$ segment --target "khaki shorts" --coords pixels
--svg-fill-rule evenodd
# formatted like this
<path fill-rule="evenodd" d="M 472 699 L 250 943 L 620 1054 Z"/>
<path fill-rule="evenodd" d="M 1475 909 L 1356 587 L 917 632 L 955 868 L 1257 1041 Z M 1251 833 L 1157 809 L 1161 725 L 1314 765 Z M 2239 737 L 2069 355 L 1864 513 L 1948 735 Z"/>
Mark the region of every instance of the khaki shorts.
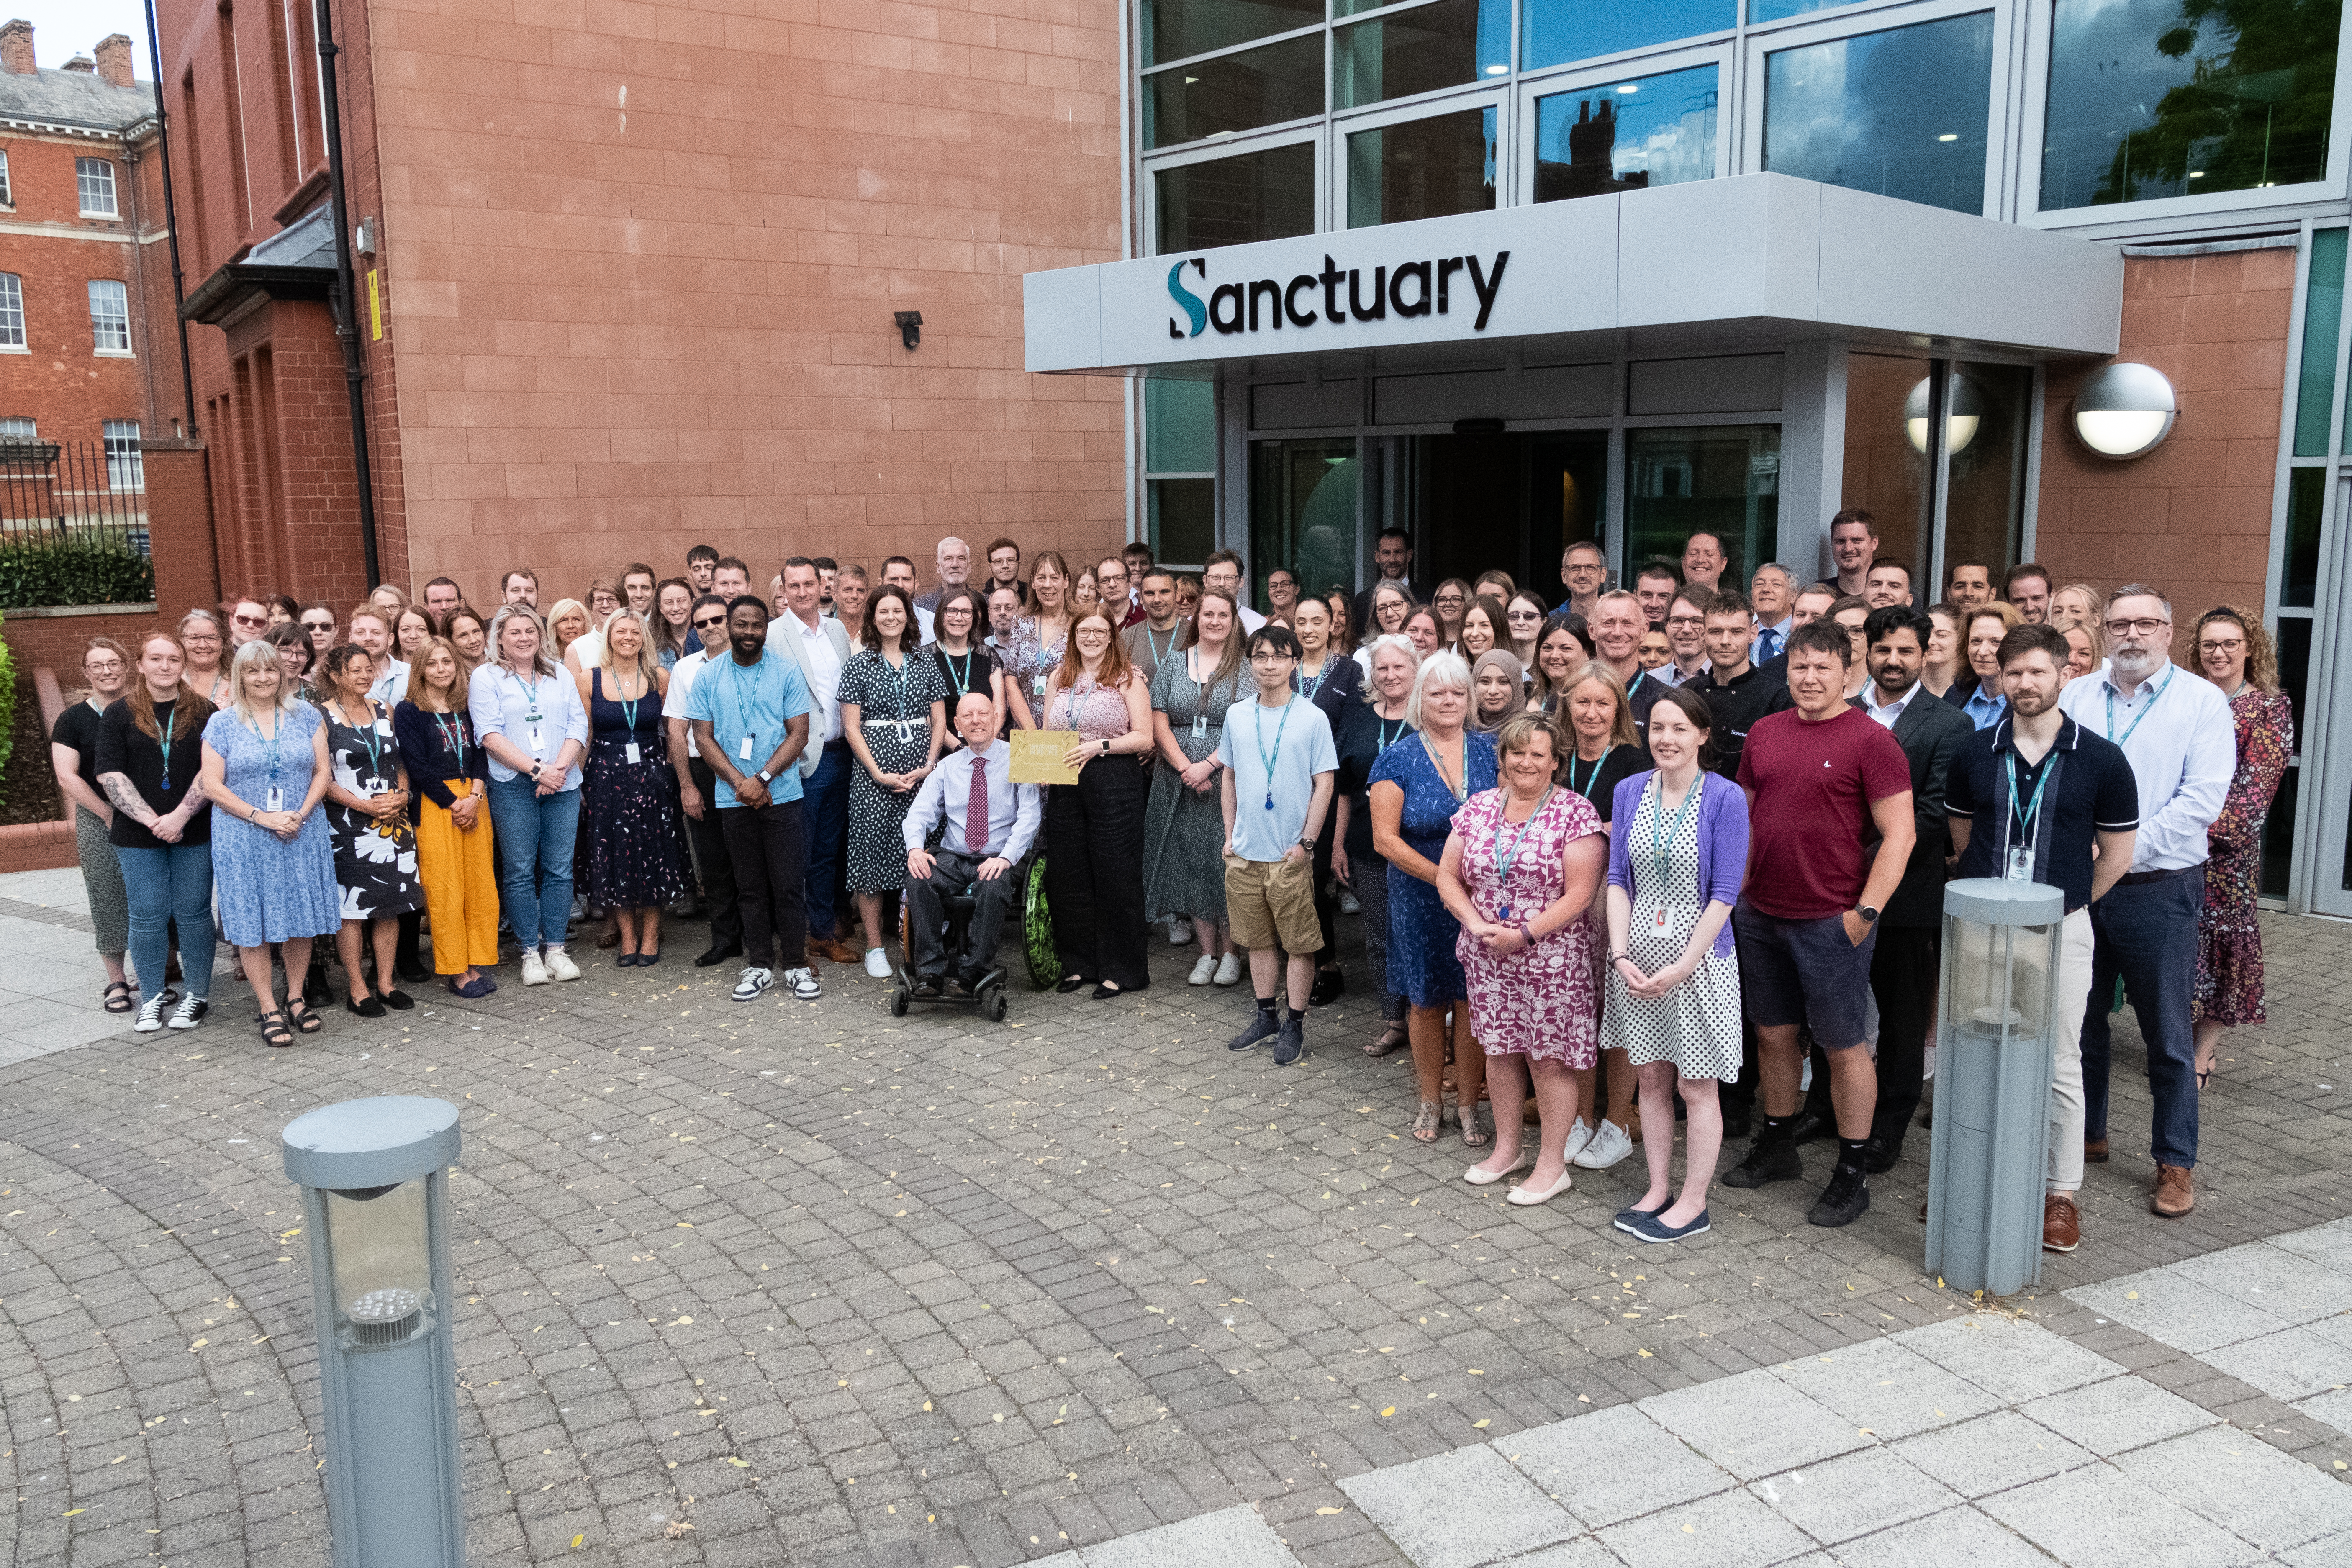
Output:
<path fill-rule="evenodd" d="M 1228 851 L 1224 856 L 1226 900 L 1232 939 L 1239 946 L 1258 951 L 1280 948 L 1298 956 L 1317 952 L 1323 944 L 1313 897 L 1312 857 L 1292 861 L 1260 862 L 1246 860 Z"/>

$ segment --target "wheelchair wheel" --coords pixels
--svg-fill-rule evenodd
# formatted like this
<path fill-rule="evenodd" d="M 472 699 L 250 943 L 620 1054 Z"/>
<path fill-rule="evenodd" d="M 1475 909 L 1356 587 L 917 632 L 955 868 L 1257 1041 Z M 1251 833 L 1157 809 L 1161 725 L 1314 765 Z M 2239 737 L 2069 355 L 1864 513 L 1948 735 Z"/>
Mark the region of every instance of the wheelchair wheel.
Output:
<path fill-rule="evenodd" d="M 1008 1015 L 1008 999 L 1002 984 L 992 988 L 985 1008 L 987 1017 L 992 1022 L 1002 1023 Z"/>
<path fill-rule="evenodd" d="M 1055 943 L 1052 919 L 1045 890 L 1045 860 L 1041 855 L 1033 862 L 1026 882 L 1024 910 L 1024 942 L 1029 983 L 1034 990 L 1050 990 L 1062 977 L 1063 970 Z"/>
<path fill-rule="evenodd" d="M 908 1011 L 908 994 L 902 984 L 894 984 L 889 997 L 889 1012 L 893 1017 L 904 1017 Z"/>

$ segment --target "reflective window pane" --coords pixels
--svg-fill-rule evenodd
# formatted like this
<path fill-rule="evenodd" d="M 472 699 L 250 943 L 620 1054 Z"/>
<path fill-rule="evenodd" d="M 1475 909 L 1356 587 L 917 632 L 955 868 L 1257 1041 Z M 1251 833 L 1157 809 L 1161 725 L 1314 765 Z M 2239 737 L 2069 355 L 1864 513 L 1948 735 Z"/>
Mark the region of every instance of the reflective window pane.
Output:
<path fill-rule="evenodd" d="M 1144 137 L 1146 147 L 1160 147 L 1319 114 L 1324 110 L 1322 36 L 1317 33 L 1274 45 L 1158 72 L 1144 78 Z"/>
<path fill-rule="evenodd" d="M 1307 234 L 1314 231 L 1314 149 L 1311 143 L 1294 143 L 1227 158 L 1157 170 L 1154 174 L 1157 252 L 1163 254 Z"/>
<path fill-rule="evenodd" d="M 1768 56 L 1764 167 L 1819 182 L 1970 213 L 1983 211 L 1994 16 L 1984 12 L 1772 53 Z"/>
<path fill-rule="evenodd" d="M 2284 897 L 2288 890 L 2292 865 L 2300 768 L 2292 765 L 2284 773 L 2265 823 L 2260 894 L 2265 897 Z"/>
<path fill-rule="evenodd" d="M 1238 45 L 1255 38 L 1319 23 L 1323 18 L 1322 0 L 1147 0 L 1141 8 L 1143 63 L 1148 66 Z"/>
<path fill-rule="evenodd" d="M 1624 0 L 1525 0 L 1522 69 L 1603 56 L 1727 30 L 1736 24 L 1738 0 L 1648 0 L 1642 4 L 1629 4 Z"/>
<path fill-rule="evenodd" d="M 2326 171 L 2340 9 L 2336 0 L 2286 0 L 2266 5 L 2211 5 L 2209 0 L 2056 0 L 2040 205 L 2045 210 L 2316 181 Z"/>
<path fill-rule="evenodd" d="M 1381 13 L 1376 18 L 1335 29 L 1333 40 L 1334 107 L 1359 107 L 1465 83 L 1485 76 L 1499 77 L 1509 74 L 1509 0 L 1435 0 L 1434 4 Z"/>
<path fill-rule="evenodd" d="M 1214 385 L 1210 382 L 1151 378 L 1145 383 L 1146 428 L 1146 471 L 1151 474 L 1203 474 L 1214 471 L 1215 445 Z"/>
<path fill-rule="evenodd" d="M 1848 3 L 1848 0 L 1748 0 L 1748 15 L 1750 25 L 1785 19 Z"/>
<path fill-rule="evenodd" d="M 1215 548 L 1213 479 L 1168 479 L 1148 480 L 1150 541 L 1157 562 L 1173 566 L 1189 566 L 1196 569 Z"/>
<path fill-rule="evenodd" d="M 1718 533 L 1741 571 L 1752 571 L 1752 563 L 1777 559 L 1777 514 L 1780 432 L 1778 425 L 1635 429 L 1627 431 L 1626 571 L 1653 557 L 1678 561 L 1691 532 L 1703 529 Z"/>
<path fill-rule="evenodd" d="M 1711 178 L 1717 172 L 1717 68 L 1710 66 L 1597 85 L 1538 99 L 1535 201 L 1543 202 Z"/>
<path fill-rule="evenodd" d="M 1843 429 L 1844 446 L 1840 505 L 1869 510 L 1875 517 L 1881 553 L 1907 563 L 1917 574 L 1932 529 L 1927 457 L 1913 439 L 1905 406 L 1916 389 L 1927 384 L 1935 367 L 1928 359 L 1855 353 L 1848 356 Z"/>
<path fill-rule="evenodd" d="M 1419 120 L 1348 136 L 1348 225 L 1349 228 L 1491 209 L 1495 205 L 1496 110 L 1492 107 Z"/>
<path fill-rule="evenodd" d="M 2291 469 L 2288 485 L 2287 528 L 2284 569 L 2280 603 L 2285 606 L 2310 607 L 2315 604 L 2327 473 L 2323 468 L 2308 467 Z"/>
<path fill-rule="evenodd" d="M 2030 429 L 2032 373 L 2026 367 L 1962 362 L 1957 367 L 1954 383 L 1947 393 L 1948 489 L 1944 562 L 1935 563 L 1937 581 L 1947 580 L 1951 562 L 1973 559 L 1990 563 L 1996 576 L 2014 562 L 2021 533 Z"/>
<path fill-rule="evenodd" d="M 2315 230 L 2310 247 L 2305 323 L 2296 395 L 2294 453 L 2297 456 L 2323 456 L 2327 452 L 2335 375 L 2335 359 L 2341 319 L 2347 230 L 2341 228 Z"/>
<path fill-rule="evenodd" d="M 1252 584 L 1256 603 L 1264 604 L 1265 576 L 1276 566 L 1290 568 L 1307 592 L 1321 593 L 1335 585 L 1353 588 L 1360 464 L 1353 437 L 1251 442 L 1250 452 Z"/>

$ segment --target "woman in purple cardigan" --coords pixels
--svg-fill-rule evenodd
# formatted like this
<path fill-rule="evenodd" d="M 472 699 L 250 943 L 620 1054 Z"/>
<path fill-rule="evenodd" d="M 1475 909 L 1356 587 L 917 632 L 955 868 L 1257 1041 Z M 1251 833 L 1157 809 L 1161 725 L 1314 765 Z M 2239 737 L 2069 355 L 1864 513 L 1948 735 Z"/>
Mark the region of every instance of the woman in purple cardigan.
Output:
<path fill-rule="evenodd" d="M 1740 987 L 1729 917 L 1742 884 L 1748 846 L 1748 803 L 1739 786 L 1707 770 L 1712 717 L 1703 700 L 1679 688 L 1664 691 L 1651 715 L 1648 742 L 1656 769 L 1625 779 L 1615 790 L 1608 879 L 1609 979 L 1603 1040 L 1626 1051 L 1636 1069 L 1650 1185 L 1642 1198 L 1616 1216 L 1616 1227 L 1649 1243 L 1682 1240 L 1709 1229 L 1706 1198 L 1721 1146 L 1722 1126 L 1717 1083 L 1738 1079 L 1742 1059 Z M 1676 1089 L 1685 1103 L 1686 1172 L 1678 1201 L 1670 1182 Z"/>

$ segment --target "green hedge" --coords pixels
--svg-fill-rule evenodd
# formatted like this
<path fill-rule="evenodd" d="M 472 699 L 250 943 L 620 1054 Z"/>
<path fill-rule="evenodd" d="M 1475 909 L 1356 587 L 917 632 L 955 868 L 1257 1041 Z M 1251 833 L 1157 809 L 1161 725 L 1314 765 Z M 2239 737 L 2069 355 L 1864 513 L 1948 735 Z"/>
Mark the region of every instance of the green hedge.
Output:
<path fill-rule="evenodd" d="M 5 641 L 0 641 L 0 779 L 5 779 L 13 750 L 15 721 L 16 675 L 13 652 Z M 4 624 L 5 617 L 0 617 L 0 624 Z"/>
<path fill-rule="evenodd" d="M 68 605 L 150 603 L 155 598 L 152 562 L 124 545 L 85 541 L 59 541 L 33 543 L 0 543 L 0 610 Z"/>

